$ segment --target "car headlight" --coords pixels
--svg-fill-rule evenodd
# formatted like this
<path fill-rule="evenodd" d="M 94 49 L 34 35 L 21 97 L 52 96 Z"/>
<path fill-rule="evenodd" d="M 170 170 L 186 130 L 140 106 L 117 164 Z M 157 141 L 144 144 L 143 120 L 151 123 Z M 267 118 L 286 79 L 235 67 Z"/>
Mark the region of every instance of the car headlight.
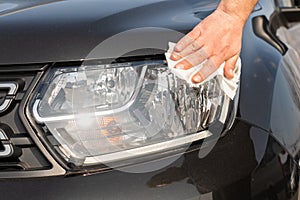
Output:
<path fill-rule="evenodd" d="M 171 149 L 183 145 L 188 145 L 194 141 L 208 137 L 212 134 L 207 130 L 211 124 L 223 118 L 223 123 L 228 116 L 230 99 L 225 96 L 219 85 L 217 79 L 213 79 L 198 87 L 191 87 L 183 80 L 179 79 L 173 75 L 162 61 L 145 61 L 113 64 L 86 64 L 82 66 L 66 67 L 52 67 L 46 77 L 37 89 L 38 93 L 32 103 L 32 113 L 37 122 L 47 128 L 56 141 L 56 149 L 65 160 L 77 166 L 82 166 L 117 161 Z"/>

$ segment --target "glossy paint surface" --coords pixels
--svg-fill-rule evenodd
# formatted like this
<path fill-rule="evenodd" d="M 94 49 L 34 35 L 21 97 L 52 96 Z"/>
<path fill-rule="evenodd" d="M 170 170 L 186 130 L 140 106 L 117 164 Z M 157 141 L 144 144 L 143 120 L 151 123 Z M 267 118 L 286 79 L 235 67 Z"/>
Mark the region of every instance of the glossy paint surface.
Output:
<path fill-rule="evenodd" d="M 202 159 L 198 159 L 198 151 L 194 151 L 183 156 L 171 165 L 161 170 L 142 174 L 136 173 L 127 173 L 116 170 L 88 176 L 63 177 L 22 180 L 5 180 L 0 182 L 0 189 L 3 199 L 16 199 L 20 197 L 27 199 L 80 199 L 84 198 L 93 199 L 201 199 L 262 199 L 271 199 L 276 196 L 279 199 L 290 199 L 295 197 L 295 190 L 290 189 L 290 181 L 293 176 L 290 157 L 285 153 L 278 143 L 268 137 L 268 133 L 255 127 L 252 127 L 242 122 L 237 122 L 229 134 L 220 140 L 211 153 L 206 157 Z M 297 184 L 293 188 L 297 188 Z"/>
<path fill-rule="evenodd" d="M 5 27 L 5 31 L 0 33 L 0 51 L 5 53 L 0 55 L 0 64 L 9 64 L 57 61 L 68 61 L 84 59 L 91 50 L 102 41 L 107 38 L 123 31 L 130 29 L 144 27 L 163 27 L 186 32 L 199 21 L 202 14 L 195 15 L 203 10 L 204 16 L 217 6 L 217 1 L 197 1 L 193 0 L 185 1 L 180 0 L 172 1 L 154 0 L 145 2 L 137 0 L 129 1 L 101 1 L 97 0 L 79 1 L 71 1 L 36 1 L 34 5 L 23 5 L 22 1 L 14 1 L 21 8 L 9 9 L 0 14 L 0 26 Z M 162 11 L 158 13 L 158 9 Z"/>

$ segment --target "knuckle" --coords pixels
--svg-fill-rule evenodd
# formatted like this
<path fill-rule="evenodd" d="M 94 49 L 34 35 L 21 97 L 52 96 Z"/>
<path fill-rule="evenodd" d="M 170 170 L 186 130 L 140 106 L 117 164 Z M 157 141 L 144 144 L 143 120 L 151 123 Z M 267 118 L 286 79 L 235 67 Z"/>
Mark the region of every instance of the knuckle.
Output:
<path fill-rule="evenodd" d="M 202 48 L 197 51 L 197 55 L 198 59 L 203 61 L 204 60 L 208 58 L 208 55 L 205 49 L 203 48 Z"/>
<path fill-rule="evenodd" d="M 216 52 L 215 53 L 216 50 L 217 49 L 210 46 L 206 45 L 205 47 L 202 47 L 203 52 L 207 55 L 210 56 L 214 56 Z"/>
<path fill-rule="evenodd" d="M 188 33 L 188 36 L 192 38 L 190 39 L 196 39 L 198 36 L 199 38 L 200 32 L 199 28 L 195 27 L 192 31 Z"/>
<path fill-rule="evenodd" d="M 203 62 L 206 58 L 206 56 L 200 51 L 197 55 L 197 60 L 199 64 Z"/>
<path fill-rule="evenodd" d="M 191 50 L 194 51 L 195 51 L 199 49 L 199 45 L 198 45 L 197 41 L 193 41 L 193 43 L 191 45 Z"/>
<path fill-rule="evenodd" d="M 187 61 L 185 62 L 187 62 L 191 65 L 195 65 L 196 64 L 195 59 L 193 55 L 189 55 L 191 56 L 187 56 L 185 60 Z"/>

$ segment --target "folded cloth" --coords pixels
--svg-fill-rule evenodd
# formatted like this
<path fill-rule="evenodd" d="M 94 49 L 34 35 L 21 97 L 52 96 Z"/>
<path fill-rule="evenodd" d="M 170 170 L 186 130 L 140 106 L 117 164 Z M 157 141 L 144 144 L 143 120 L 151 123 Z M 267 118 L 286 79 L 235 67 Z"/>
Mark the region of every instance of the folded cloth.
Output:
<path fill-rule="evenodd" d="M 165 54 L 168 65 L 169 70 L 176 76 L 181 79 L 185 80 L 191 87 L 196 87 L 210 80 L 215 77 L 216 77 L 220 85 L 220 87 L 224 92 L 230 99 L 233 99 L 236 93 L 238 86 L 240 78 L 241 68 L 241 62 L 240 58 L 239 58 L 233 71 L 235 76 L 231 79 L 226 78 L 224 75 L 224 67 L 225 63 L 222 63 L 220 67 L 213 73 L 203 81 L 200 83 L 196 84 L 192 82 L 192 77 L 202 68 L 205 61 L 198 65 L 186 70 L 182 69 L 178 69 L 174 68 L 175 65 L 184 59 L 184 58 L 181 59 L 177 61 L 174 61 L 170 59 L 171 54 L 176 44 L 171 42 L 169 42 L 169 48 L 167 52 Z"/>

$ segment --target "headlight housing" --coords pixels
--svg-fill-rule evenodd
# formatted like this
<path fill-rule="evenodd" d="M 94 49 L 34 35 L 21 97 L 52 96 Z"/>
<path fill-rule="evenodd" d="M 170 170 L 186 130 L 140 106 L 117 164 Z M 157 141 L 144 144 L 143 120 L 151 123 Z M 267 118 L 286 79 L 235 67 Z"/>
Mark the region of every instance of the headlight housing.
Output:
<path fill-rule="evenodd" d="M 211 124 L 217 121 L 225 122 L 230 116 L 229 106 L 230 100 L 220 88 L 217 79 L 213 79 L 198 87 L 191 87 L 183 80 L 179 79 L 170 73 L 163 61 L 137 61 L 124 63 L 108 64 L 99 63 L 95 64 L 85 64 L 81 66 L 61 67 L 54 67 L 50 69 L 47 75 L 37 89 L 37 95 L 33 98 L 30 109 L 36 122 L 45 127 L 56 140 L 56 151 L 69 163 L 79 166 L 86 166 L 103 163 L 108 163 L 169 150 L 181 146 L 188 146 L 194 141 L 208 137 L 212 134 L 207 130 Z"/>

